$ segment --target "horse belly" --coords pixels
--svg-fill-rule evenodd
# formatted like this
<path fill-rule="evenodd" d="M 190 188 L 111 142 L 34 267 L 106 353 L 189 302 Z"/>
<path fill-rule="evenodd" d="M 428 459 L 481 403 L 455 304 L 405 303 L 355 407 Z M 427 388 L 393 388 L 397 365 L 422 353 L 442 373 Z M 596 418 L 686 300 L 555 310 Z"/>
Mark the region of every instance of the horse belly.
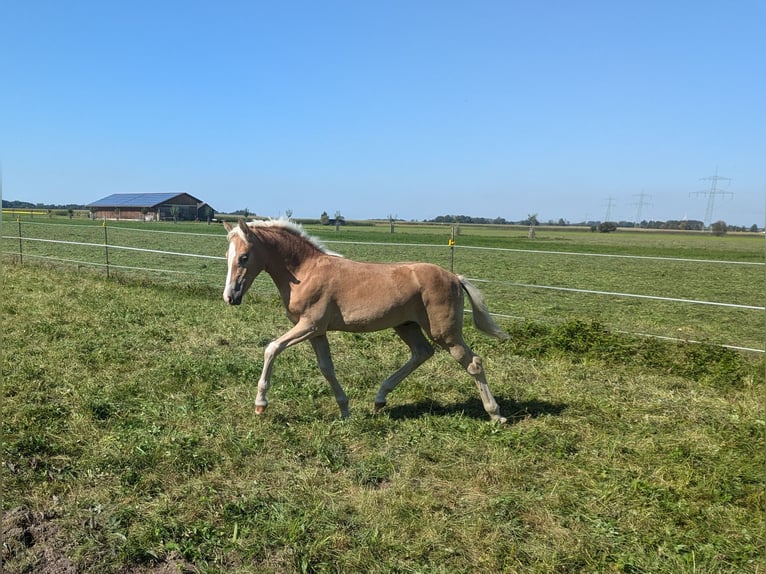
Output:
<path fill-rule="evenodd" d="M 422 323 L 426 315 L 420 286 L 407 266 L 363 265 L 358 268 L 368 272 L 357 274 L 356 280 L 346 284 L 346 288 L 335 293 L 336 312 L 330 325 L 330 329 L 337 330 L 363 332 L 377 331 L 397 326 L 409 322 Z"/>
<path fill-rule="evenodd" d="M 423 308 L 422 302 L 418 300 L 412 300 L 404 302 L 398 301 L 383 301 L 369 300 L 363 303 L 356 301 L 344 304 L 341 302 L 338 306 L 338 312 L 330 322 L 329 328 L 333 330 L 355 332 L 373 332 L 395 327 L 404 323 L 413 322 L 421 323 L 425 314 Z"/>

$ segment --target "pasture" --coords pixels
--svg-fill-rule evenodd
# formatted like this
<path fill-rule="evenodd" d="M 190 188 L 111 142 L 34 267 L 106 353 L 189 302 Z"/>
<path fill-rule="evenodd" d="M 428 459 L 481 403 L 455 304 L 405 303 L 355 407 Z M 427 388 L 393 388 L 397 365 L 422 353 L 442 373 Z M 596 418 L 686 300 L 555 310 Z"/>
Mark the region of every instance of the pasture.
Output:
<path fill-rule="evenodd" d="M 491 310 L 507 319 L 551 323 L 575 319 L 596 320 L 614 331 L 702 341 L 745 348 L 763 349 L 763 311 L 747 307 L 763 307 L 764 243 L 762 235 L 712 236 L 708 234 L 625 232 L 605 234 L 555 227 L 539 231 L 535 240 L 528 240 L 526 229 L 503 226 L 463 226 L 453 253 L 447 245 L 451 226 L 398 224 L 396 233 L 390 234 L 386 225 L 345 227 L 338 232 L 327 226 L 306 226 L 307 231 L 325 241 L 329 247 L 353 259 L 372 261 L 429 261 L 476 280 L 492 304 Z M 57 219 L 22 221 L 22 256 L 31 261 L 56 262 L 102 272 L 108 255 L 110 272 L 142 278 L 150 277 L 152 281 L 219 288 L 225 271 L 223 231 L 219 225 L 122 222 L 108 222 L 106 231 L 98 221 Z M 2 221 L 3 252 L 18 260 L 17 222 Z M 273 293 L 271 280 L 262 276 L 253 288 L 264 293 Z M 103 249 L 105 238 L 113 248 Z M 176 253 L 191 254 L 197 257 L 181 257 Z"/>
<path fill-rule="evenodd" d="M 6 254 L 3 271 L 3 556 L 6 572 L 474 572 L 763 572 L 765 393 L 763 358 L 714 346 L 679 343 L 616 333 L 654 330 L 762 348 L 763 312 L 638 300 L 518 288 L 501 282 L 557 285 L 763 305 L 763 266 L 696 264 L 690 270 L 671 261 L 589 257 L 469 249 L 487 247 L 763 262 L 763 238 L 613 235 L 555 232 L 531 245 L 523 232 L 463 227 L 455 254 L 455 271 L 499 282 L 480 284 L 492 311 L 527 319 L 498 318 L 512 341 L 494 341 L 466 326 L 466 339 L 484 359 L 490 383 L 509 425 L 489 424 L 472 381 L 445 353 L 438 353 L 391 394 L 385 413 L 373 417 L 370 406 L 379 382 L 407 359 L 407 350 L 392 333 L 330 335 L 337 372 L 351 400 L 351 419 L 339 421 L 336 404 L 307 344 L 288 350 L 277 360 L 267 415 L 255 417 L 253 402 L 265 344 L 288 327 L 270 279 L 260 278 L 240 308 L 230 308 L 221 300 L 224 261 L 135 251 L 111 251 L 109 279 L 92 247 L 28 242 L 23 263 Z M 347 256 L 371 260 L 426 259 L 449 267 L 448 230 L 400 226 L 392 236 L 379 228 L 307 229 Z M 131 225 L 124 223 L 107 228 L 113 243 L 222 257 L 226 245 L 219 227 Z M 35 235 L 96 244 L 104 233 L 97 224 L 36 225 Z M 173 271 L 147 273 L 127 267 L 154 267 Z M 14 253 L 14 240 L 3 239 L 3 252 Z M 16 223 L 3 221 L 3 235 L 10 235 Z"/>

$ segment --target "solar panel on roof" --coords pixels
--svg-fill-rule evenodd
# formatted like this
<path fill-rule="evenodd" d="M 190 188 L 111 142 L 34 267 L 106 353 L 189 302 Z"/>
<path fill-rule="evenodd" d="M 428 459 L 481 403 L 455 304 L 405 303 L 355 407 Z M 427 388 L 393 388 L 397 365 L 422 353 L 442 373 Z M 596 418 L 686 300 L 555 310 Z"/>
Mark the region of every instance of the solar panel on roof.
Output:
<path fill-rule="evenodd" d="M 88 205 L 90 207 L 152 207 L 170 200 L 182 194 L 174 191 L 174 193 L 129 193 L 113 194 L 99 200 Z"/>

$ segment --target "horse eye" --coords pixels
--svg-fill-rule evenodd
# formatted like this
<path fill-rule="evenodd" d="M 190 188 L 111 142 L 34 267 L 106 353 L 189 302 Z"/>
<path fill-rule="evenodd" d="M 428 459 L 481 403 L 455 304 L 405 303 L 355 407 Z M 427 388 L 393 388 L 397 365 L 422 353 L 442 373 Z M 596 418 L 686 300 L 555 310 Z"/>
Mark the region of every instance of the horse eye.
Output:
<path fill-rule="evenodd" d="M 241 266 L 245 266 L 247 264 L 248 258 L 248 254 L 244 254 L 240 256 L 238 260 L 238 264 Z"/>

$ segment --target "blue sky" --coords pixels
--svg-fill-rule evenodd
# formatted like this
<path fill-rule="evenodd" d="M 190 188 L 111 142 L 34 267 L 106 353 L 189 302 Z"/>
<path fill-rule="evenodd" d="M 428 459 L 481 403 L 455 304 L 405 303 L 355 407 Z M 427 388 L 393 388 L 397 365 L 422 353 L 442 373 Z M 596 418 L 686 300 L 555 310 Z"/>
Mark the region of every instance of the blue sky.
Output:
<path fill-rule="evenodd" d="M 712 219 L 739 225 L 764 224 L 766 185 L 766 6 L 762 0 L 601 2 L 517 1 L 187 1 L 115 2 L 4 0 L 0 49 L 4 57 L 0 103 L 0 155 L 4 198 L 50 203 L 89 203 L 111 193 L 185 191 L 224 211 L 246 208 L 258 215 L 308 217 L 339 211 L 349 219 L 397 217 L 420 220 L 451 213 L 519 220 L 534 212 L 542 220 L 568 220 L 635 219 L 643 192 L 642 219 L 704 219 L 708 199 L 692 194 L 711 188 L 702 178 L 718 173 L 731 179 L 718 187 L 733 194 L 717 196 Z"/>

